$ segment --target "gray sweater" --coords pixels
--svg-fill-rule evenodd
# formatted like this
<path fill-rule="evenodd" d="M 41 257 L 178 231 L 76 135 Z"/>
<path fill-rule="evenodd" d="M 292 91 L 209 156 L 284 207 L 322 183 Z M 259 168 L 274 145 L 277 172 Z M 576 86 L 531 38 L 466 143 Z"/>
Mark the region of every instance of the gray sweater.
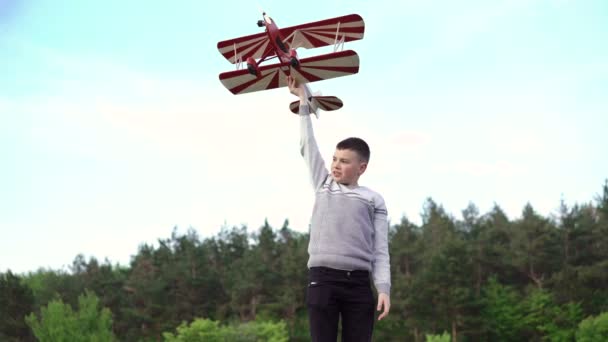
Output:
<path fill-rule="evenodd" d="M 317 146 L 307 105 L 300 105 L 301 135 L 300 145 L 302 154 L 310 173 L 316 197 L 311 220 L 308 268 L 321 266 L 344 270 L 367 270 L 372 272 L 375 286 L 378 292 L 390 295 L 390 266 L 388 250 L 388 233 L 387 210 L 382 196 L 368 188 L 360 186 L 350 187 L 337 183 L 329 173 Z"/>

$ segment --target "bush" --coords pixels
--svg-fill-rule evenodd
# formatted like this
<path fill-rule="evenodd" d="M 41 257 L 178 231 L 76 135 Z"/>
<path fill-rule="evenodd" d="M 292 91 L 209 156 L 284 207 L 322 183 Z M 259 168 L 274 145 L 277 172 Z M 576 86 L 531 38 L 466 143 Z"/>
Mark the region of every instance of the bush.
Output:
<path fill-rule="evenodd" d="M 587 318 L 580 322 L 578 329 L 576 333 L 576 342 L 583 342 L 608 341 L 608 312 L 605 312 L 596 317 L 591 316 Z"/>
<path fill-rule="evenodd" d="M 431 335 L 427 334 L 426 337 L 426 342 L 451 342 L 451 335 L 446 332 L 445 332 L 441 335 Z"/>
<path fill-rule="evenodd" d="M 218 322 L 207 319 L 199 319 L 194 320 L 191 324 L 183 323 L 177 328 L 177 334 L 166 332 L 162 334 L 166 342 L 196 342 L 200 341 L 217 342 L 233 341 L 244 342 L 255 342 L 259 341 L 278 342 L 284 342 L 288 341 L 288 333 L 286 324 L 282 321 L 276 323 L 267 321 L 257 321 L 235 325 L 222 325 Z"/>
<path fill-rule="evenodd" d="M 84 295 L 79 296 L 78 300 L 79 306 L 78 312 L 73 311 L 69 304 L 65 304 L 60 300 L 53 300 L 45 307 L 41 308 L 40 320 L 33 312 L 26 317 L 26 322 L 31 328 L 35 337 L 41 342 L 54 341 L 87 342 L 92 341 L 99 342 L 114 341 L 115 339 L 112 330 L 112 324 L 111 313 L 108 308 L 98 309 L 99 300 L 94 293 L 86 291 Z"/>

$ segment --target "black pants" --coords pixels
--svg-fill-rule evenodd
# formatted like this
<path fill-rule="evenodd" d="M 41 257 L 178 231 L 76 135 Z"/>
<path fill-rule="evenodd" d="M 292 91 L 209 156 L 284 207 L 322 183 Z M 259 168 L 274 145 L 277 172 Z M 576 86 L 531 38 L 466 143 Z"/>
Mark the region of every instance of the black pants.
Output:
<path fill-rule="evenodd" d="M 372 292 L 369 271 L 345 271 L 322 267 L 312 267 L 309 271 L 307 294 L 307 303 L 311 336 L 313 342 L 337 341 L 339 317 L 342 317 L 342 341 L 346 342 L 371 341 L 374 321 L 374 297 Z"/>

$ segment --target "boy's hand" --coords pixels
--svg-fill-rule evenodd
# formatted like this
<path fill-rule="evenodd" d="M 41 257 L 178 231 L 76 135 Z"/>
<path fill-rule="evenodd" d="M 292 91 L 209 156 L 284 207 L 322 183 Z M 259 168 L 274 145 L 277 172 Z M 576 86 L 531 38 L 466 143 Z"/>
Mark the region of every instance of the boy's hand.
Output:
<path fill-rule="evenodd" d="M 377 311 L 381 311 L 383 308 L 383 311 L 378 318 L 378 322 L 379 321 L 388 315 L 390 308 L 390 298 L 387 294 L 383 293 L 379 293 L 378 300 Z"/>
<path fill-rule="evenodd" d="M 299 97 L 302 104 L 303 103 L 305 102 L 305 91 L 304 86 L 303 84 L 299 84 L 295 78 L 293 76 L 289 75 L 287 78 L 288 86 L 291 93 Z"/>

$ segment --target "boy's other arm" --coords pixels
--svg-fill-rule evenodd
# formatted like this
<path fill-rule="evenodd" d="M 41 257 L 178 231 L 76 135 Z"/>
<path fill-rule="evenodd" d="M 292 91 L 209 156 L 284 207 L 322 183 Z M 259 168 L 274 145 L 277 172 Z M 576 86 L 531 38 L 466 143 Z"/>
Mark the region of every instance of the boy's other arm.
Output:
<path fill-rule="evenodd" d="M 288 78 L 288 85 L 291 93 L 299 97 L 300 99 L 299 113 L 300 117 L 300 151 L 304 159 L 309 171 L 314 189 L 318 189 L 324 182 L 328 174 L 324 161 L 319 151 L 314 135 L 311 119 L 309 113 L 309 106 L 306 100 L 306 90 L 304 89 L 304 85 L 298 85 L 296 81 L 290 75 Z"/>
<path fill-rule="evenodd" d="M 390 308 L 390 290 L 391 286 L 390 271 L 390 259 L 388 245 L 388 224 L 386 204 L 380 195 L 375 201 L 374 210 L 374 253 L 373 272 L 374 284 L 379 294 L 378 301 L 377 310 L 382 312 L 378 318 L 379 321 L 388 315 Z"/>

